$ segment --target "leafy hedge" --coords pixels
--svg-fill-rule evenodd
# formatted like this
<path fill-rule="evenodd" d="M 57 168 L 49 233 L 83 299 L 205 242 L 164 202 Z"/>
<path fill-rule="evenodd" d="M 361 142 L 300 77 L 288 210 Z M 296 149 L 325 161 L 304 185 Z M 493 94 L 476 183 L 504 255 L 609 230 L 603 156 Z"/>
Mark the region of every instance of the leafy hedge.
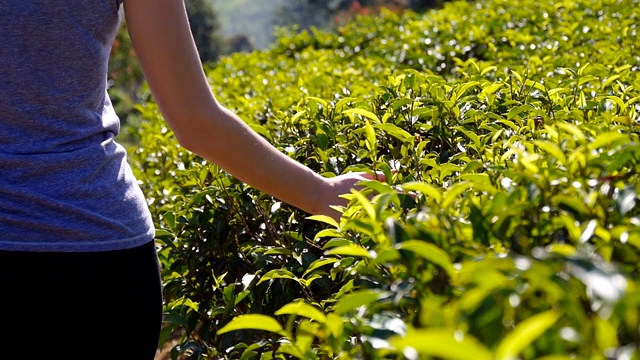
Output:
<path fill-rule="evenodd" d="M 640 213 L 638 202 L 640 159 L 639 125 L 640 121 L 640 0 L 567 1 L 491 0 L 482 2 L 454 2 L 426 14 L 384 12 L 381 16 L 360 18 L 333 33 L 316 31 L 281 35 L 277 45 L 268 51 L 231 55 L 207 72 L 213 89 L 223 104 L 235 111 L 280 150 L 328 177 L 350 170 L 385 171 L 389 182 L 367 181 L 364 191 L 348 194 L 350 202 L 338 224 L 326 217 L 312 217 L 255 190 L 180 147 L 152 101 L 139 108 L 146 120 L 139 130 L 141 146 L 131 153 L 132 161 L 155 218 L 165 287 L 166 321 L 162 342 L 175 330 L 185 330 L 173 358 L 437 359 L 572 359 L 638 358 L 640 351 Z"/>

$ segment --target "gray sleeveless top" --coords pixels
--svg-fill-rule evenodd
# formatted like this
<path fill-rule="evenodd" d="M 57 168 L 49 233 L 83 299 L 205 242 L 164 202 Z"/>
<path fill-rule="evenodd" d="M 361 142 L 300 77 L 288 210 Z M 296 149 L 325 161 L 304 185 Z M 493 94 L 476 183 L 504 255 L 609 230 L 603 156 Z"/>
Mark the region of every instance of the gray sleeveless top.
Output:
<path fill-rule="evenodd" d="M 146 203 L 128 164 L 124 149 L 113 140 L 119 131 L 119 120 L 113 109 L 106 91 L 107 68 L 110 51 L 119 23 L 119 0 L 0 0 L 0 250 L 43 251 L 101 251 L 131 248 L 153 240 L 154 229 Z"/>

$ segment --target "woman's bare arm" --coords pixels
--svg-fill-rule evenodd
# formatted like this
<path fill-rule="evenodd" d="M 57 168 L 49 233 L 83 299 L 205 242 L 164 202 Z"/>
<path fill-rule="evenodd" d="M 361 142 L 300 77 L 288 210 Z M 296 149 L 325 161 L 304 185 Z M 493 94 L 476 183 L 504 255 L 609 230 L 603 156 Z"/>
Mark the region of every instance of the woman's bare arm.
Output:
<path fill-rule="evenodd" d="M 240 180 L 285 202 L 313 214 L 324 214 L 336 218 L 339 214 L 328 206 L 345 203 L 337 196 L 349 192 L 357 182 L 369 177 L 363 174 L 347 174 L 333 178 L 325 178 L 283 154 L 256 133 L 234 114 L 217 102 L 206 79 L 190 29 L 184 5 L 182 0 L 124 0 L 127 24 L 133 45 L 152 93 L 163 115 L 176 135 L 177 139 L 184 147 L 221 167 Z"/>

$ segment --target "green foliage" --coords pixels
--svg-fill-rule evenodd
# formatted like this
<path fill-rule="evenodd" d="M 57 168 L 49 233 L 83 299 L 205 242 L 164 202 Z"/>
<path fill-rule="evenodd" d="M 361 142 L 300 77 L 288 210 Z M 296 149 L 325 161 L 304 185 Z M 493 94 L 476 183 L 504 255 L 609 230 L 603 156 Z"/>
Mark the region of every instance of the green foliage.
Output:
<path fill-rule="evenodd" d="M 638 358 L 640 342 L 640 209 L 638 205 L 640 158 L 639 1 L 489 1 L 476 3 L 454 2 L 425 14 L 383 12 L 381 16 L 359 18 L 333 34 L 317 31 L 281 36 L 277 46 L 268 51 L 224 57 L 208 74 L 214 94 L 280 150 L 328 177 L 351 170 L 384 171 L 388 181 L 365 181 L 363 191 L 344 195 L 350 200 L 339 223 L 322 216 L 311 217 L 232 178 L 221 169 L 180 148 L 152 101 L 139 109 L 147 121 L 140 126 L 140 146 L 131 156 L 157 224 L 166 300 L 166 336 L 175 329 L 186 330 L 173 355 L 192 358 L 409 359 L 571 359 Z"/>

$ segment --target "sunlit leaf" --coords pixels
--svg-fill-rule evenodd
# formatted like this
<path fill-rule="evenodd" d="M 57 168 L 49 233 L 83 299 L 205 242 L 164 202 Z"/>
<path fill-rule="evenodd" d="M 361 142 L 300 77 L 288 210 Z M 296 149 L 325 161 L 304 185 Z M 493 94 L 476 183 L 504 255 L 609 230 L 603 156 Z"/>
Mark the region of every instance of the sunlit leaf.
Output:
<path fill-rule="evenodd" d="M 417 352 L 421 357 L 436 357 L 444 359 L 457 360 L 492 360 L 493 357 L 490 351 L 480 342 L 470 335 L 466 335 L 461 332 L 455 332 L 448 329 L 409 329 L 405 337 L 395 336 L 388 340 L 390 344 L 401 352 L 407 348 L 410 348 Z"/>
<path fill-rule="evenodd" d="M 558 311 L 550 310 L 530 317 L 520 323 L 509 333 L 505 337 L 501 342 L 496 351 L 496 359 L 501 360 L 505 360 L 516 359 L 518 355 L 552 326 L 554 325 L 561 315 Z"/>
<path fill-rule="evenodd" d="M 624 139 L 630 140 L 628 135 L 615 132 L 609 132 L 602 134 L 598 135 L 588 146 L 590 150 L 598 149 L 606 145 L 611 145 L 611 144 Z"/>
<path fill-rule="evenodd" d="M 298 349 L 298 347 L 293 344 L 289 343 L 285 343 L 278 347 L 278 352 L 282 354 L 286 354 L 302 360 L 306 360 L 306 358 L 304 354 Z M 251 358 L 255 357 L 255 355 Z"/>
<path fill-rule="evenodd" d="M 441 204 L 443 208 L 447 208 L 457 197 L 472 187 L 473 183 L 464 181 L 465 182 L 460 182 L 455 184 L 448 189 L 445 193 Z"/>
<path fill-rule="evenodd" d="M 350 256 L 363 257 L 367 258 L 371 257 L 368 251 L 362 247 L 358 245 L 354 244 L 348 244 L 350 245 L 336 247 L 326 251 L 325 254 L 328 255 L 335 255 Z"/>
<path fill-rule="evenodd" d="M 567 159 L 564 153 L 557 145 L 552 142 L 546 141 L 538 140 L 533 142 L 534 144 L 557 160 L 561 164 L 566 164 Z"/>
<path fill-rule="evenodd" d="M 328 216 L 324 215 L 313 215 L 308 217 L 308 219 L 317 221 L 325 223 L 332 226 L 336 228 L 340 228 L 338 222 L 334 219 Z"/>
<path fill-rule="evenodd" d="M 356 108 L 354 109 L 350 109 L 343 111 L 343 114 L 357 114 L 374 121 L 376 123 L 381 123 L 380 119 L 375 114 L 370 111 L 360 108 Z"/>
<path fill-rule="evenodd" d="M 366 306 L 372 303 L 377 301 L 383 297 L 387 296 L 387 293 L 385 292 L 374 290 L 358 290 L 346 295 L 339 300 L 334 307 L 334 311 L 338 314 L 344 314 L 354 310 L 362 306 Z"/>
<path fill-rule="evenodd" d="M 568 133 L 572 134 L 577 140 L 581 141 L 581 142 L 585 140 L 585 136 L 583 132 L 574 125 L 569 123 L 563 122 L 557 122 L 556 125 L 561 129 Z"/>
<path fill-rule="evenodd" d="M 406 192 L 415 191 L 420 192 L 426 195 L 435 200 L 436 203 L 440 203 L 442 199 L 442 195 L 440 190 L 429 184 L 421 182 L 410 182 L 402 185 L 403 190 Z"/>
<path fill-rule="evenodd" d="M 513 108 L 508 112 L 507 119 L 510 120 L 522 113 L 528 111 L 532 110 L 533 108 L 531 105 L 527 104 L 516 107 Z"/>
<path fill-rule="evenodd" d="M 278 315 L 293 315 L 302 316 L 316 321 L 323 322 L 327 319 L 324 313 L 315 307 L 309 304 L 299 301 L 296 302 L 290 303 L 282 307 L 273 314 Z"/>
<path fill-rule="evenodd" d="M 235 317 L 228 323 L 216 332 L 218 335 L 237 330 L 261 330 L 275 333 L 286 336 L 286 333 L 280 324 L 276 320 L 269 316 L 258 314 L 247 314 L 245 315 L 240 315 Z"/>
<path fill-rule="evenodd" d="M 288 270 L 284 269 L 274 269 L 264 274 L 260 279 L 257 284 L 259 284 L 263 282 L 275 279 L 290 279 L 297 280 L 297 277 L 293 273 Z"/>
<path fill-rule="evenodd" d="M 443 268 L 447 273 L 451 274 L 455 271 L 453 265 L 449 257 L 446 252 L 434 245 L 418 240 L 407 240 L 409 241 L 402 242 L 396 245 L 397 250 L 403 250 L 410 251 L 423 258 Z"/>
<path fill-rule="evenodd" d="M 338 259 L 332 258 L 329 258 L 325 259 L 319 259 L 310 264 L 309 266 L 303 275 L 304 278 L 306 275 L 311 273 L 317 269 L 323 266 L 330 264 L 332 264 L 339 261 Z"/>
<path fill-rule="evenodd" d="M 405 142 L 414 138 L 411 134 L 395 125 L 390 123 L 383 123 L 379 124 L 374 124 L 373 126 L 374 128 L 382 130 L 388 134 L 404 142 Z"/>

